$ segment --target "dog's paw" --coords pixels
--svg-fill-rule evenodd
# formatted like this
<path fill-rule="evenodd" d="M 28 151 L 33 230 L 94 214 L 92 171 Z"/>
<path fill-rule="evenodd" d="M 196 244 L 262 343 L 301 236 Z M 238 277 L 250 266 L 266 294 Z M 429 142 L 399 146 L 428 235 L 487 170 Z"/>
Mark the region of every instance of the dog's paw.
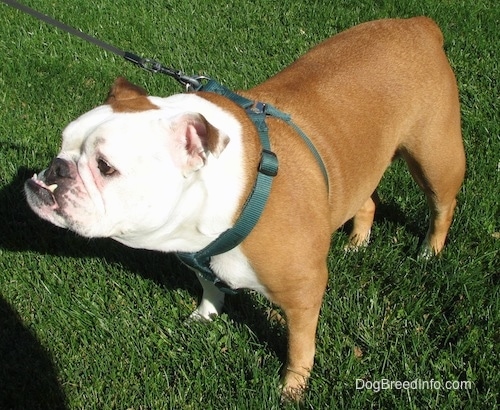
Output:
<path fill-rule="evenodd" d="M 428 261 L 432 259 L 436 255 L 434 251 L 428 244 L 424 243 L 417 256 L 418 260 L 424 261 Z"/>
<path fill-rule="evenodd" d="M 434 254 L 434 253 L 431 248 L 426 247 L 422 247 L 422 248 L 419 252 L 417 258 L 422 261 L 427 261 L 433 258 Z"/>
<path fill-rule="evenodd" d="M 218 315 L 217 313 L 205 314 L 204 314 L 197 309 L 196 310 L 192 312 L 190 316 L 185 320 L 185 323 L 188 324 L 192 322 L 199 322 L 203 323 L 204 322 L 208 323 L 213 321 Z"/>
<path fill-rule="evenodd" d="M 344 252 L 355 252 L 365 248 L 368 246 L 370 240 L 371 230 L 366 231 L 368 232 L 363 232 L 362 234 L 358 233 L 353 233 L 349 236 L 348 243 L 344 247 Z"/>
<path fill-rule="evenodd" d="M 281 402 L 286 403 L 300 402 L 303 398 L 305 392 L 307 388 L 307 382 L 309 378 L 310 373 L 306 369 L 302 369 L 299 371 L 286 367 L 285 374 L 281 386 Z"/>
<path fill-rule="evenodd" d="M 210 301 L 206 299 L 203 299 L 197 309 L 193 311 L 186 321 L 186 323 L 193 322 L 210 322 L 214 320 L 218 316 L 219 316 L 222 310 L 222 305 L 218 304 L 219 303 L 214 304 Z"/>

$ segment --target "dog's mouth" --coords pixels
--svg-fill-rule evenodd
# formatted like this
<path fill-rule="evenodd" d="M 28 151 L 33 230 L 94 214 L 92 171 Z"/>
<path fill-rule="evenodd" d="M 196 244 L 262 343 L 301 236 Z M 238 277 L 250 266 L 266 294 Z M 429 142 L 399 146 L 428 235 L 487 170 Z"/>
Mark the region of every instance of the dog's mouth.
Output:
<path fill-rule="evenodd" d="M 57 201 L 56 201 L 54 193 L 59 186 L 56 184 L 47 185 L 43 180 L 39 179 L 38 175 L 34 174 L 32 178 L 26 181 L 26 187 L 30 192 L 36 196 L 37 200 L 39 206 L 46 206 L 53 207 L 57 206 Z"/>

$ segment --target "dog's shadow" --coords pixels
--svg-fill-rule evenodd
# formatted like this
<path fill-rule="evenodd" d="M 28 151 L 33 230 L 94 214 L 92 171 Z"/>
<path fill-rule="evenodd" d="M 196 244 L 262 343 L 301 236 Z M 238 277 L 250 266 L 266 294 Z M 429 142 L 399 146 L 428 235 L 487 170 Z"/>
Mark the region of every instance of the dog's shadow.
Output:
<path fill-rule="evenodd" d="M 178 288 L 184 288 L 191 291 L 197 288 L 195 277 L 177 262 L 173 255 L 129 248 L 109 239 L 91 239 L 83 238 L 67 230 L 56 227 L 40 218 L 31 210 L 27 204 L 23 190 L 24 182 L 33 175 L 34 171 L 26 168 L 20 168 L 12 182 L 0 191 L 0 221 L 3 231 L 0 237 L 0 248 L 18 252 L 31 251 L 41 254 L 53 255 L 76 258 L 95 257 L 102 258 L 112 264 L 118 264 L 129 270 L 139 274 L 143 277 L 152 280 L 169 289 Z M 170 274 L 170 270 L 177 271 Z"/>
<path fill-rule="evenodd" d="M 111 264 L 118 264 L 126 270 L 154 282 L 167 290 L 184 289 L 195 299 L 201 299 L 202 290 L 196 277 L 188 268 L 181 264 L 175 255 L 158 252 L 128 248 L 110 239 L 90 239 L 83 238 L 67 230 L 61 229 L 39 218 L 27 205 L 23 189 L 24 183 L 35 171 L 21 166 L 12 182 L 0 190 L 0 223 L 2 227 L 0 238 L 0 249 L 18 252 L 30 251 L 45 255 L 53 255 L 74 258 L 99 257 Z M 256 334 L 257 338 L 274 350 L 281 360 L 285 357 L 286 351 L 285 333 L 279 330 L 279 326 L 267 325 L 267 320 L 269 307 L 256 302 L 252 294 L 247 292 L 241 292 L 236 295 L 226 297 L 226 312 L 232 321 L 247 325 Z"/>
<path fill-rule="evenodd" d="M 186 267 L 179 262 L 175 255 L 152 251 L 133 249 L 120 244 L 110 239 L 89 239 L 81 237 L 70 231 L 56 227 L 40 218 L 31 210 L 27 204 L 23 190 L 24 182 L 33 175 L 34 171 L 23 167 L 18 170 L 16 177 L 9 184 L 0 191 L 0 223 L 2 227 L 2 235 L 0 235 L 0 248 L 17 252 L 31 251 L 41 254 L 54 255 L 75 258 L 97 257 L 104 259 L 111 264 L 117 264 L 130 271 L 154 282 L 167 289 L 184 289 L 188 291 L 195 297 L 199 297 L 201 293 L 201 288 L 194 274 Z"/>

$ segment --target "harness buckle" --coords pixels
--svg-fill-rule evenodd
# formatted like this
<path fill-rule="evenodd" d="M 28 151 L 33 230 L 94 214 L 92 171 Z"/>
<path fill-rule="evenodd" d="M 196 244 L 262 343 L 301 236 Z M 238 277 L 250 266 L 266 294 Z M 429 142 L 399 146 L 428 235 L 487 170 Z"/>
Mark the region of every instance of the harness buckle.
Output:
<path fill-rule="evenodd" d="M 249 108 L 249 111 L 255 114 L 266 114 L 267 104 L 259 101 L 258 101 L 254 103 L 254 105 Z"/>
<path fill-rule="evenodd" d="M 274 177 L 277 175 L 279 166 L 278 159 L 275 153 L 269 150 L 263 149 L 261 157 L 258 168 L 258 172 L 263 174 L 267 176 Z"/>

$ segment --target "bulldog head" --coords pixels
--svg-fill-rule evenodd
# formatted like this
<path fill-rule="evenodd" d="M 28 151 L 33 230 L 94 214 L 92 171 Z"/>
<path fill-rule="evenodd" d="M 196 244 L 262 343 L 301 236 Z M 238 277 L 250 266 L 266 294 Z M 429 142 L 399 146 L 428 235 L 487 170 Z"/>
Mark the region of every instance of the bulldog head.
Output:
<path fill-rule="evenodd" d="M 114 84 L 104 105 L 95 108 L 69 124 L 64 131 L 61 151 L 48 168 L 26 181 L 25 190 L 29 205 L 39 216 L 58 226 L 70 229 L 85 237 L 112 237 L 132 245 L 143 246 L 133 240 L 170 225 L 175 215 L 181 197 L 196 181 L 195 174 L 206 165 L 210 155 L 217 159 L 230 139 L 213 126 L 199 112 L 190 112 L 185 103 L 177 103 L 183 96 L 173 96 L 174 103 L 165 103 L 169 98 L 148 97 L 142 89 L 120 77 Z"/>

